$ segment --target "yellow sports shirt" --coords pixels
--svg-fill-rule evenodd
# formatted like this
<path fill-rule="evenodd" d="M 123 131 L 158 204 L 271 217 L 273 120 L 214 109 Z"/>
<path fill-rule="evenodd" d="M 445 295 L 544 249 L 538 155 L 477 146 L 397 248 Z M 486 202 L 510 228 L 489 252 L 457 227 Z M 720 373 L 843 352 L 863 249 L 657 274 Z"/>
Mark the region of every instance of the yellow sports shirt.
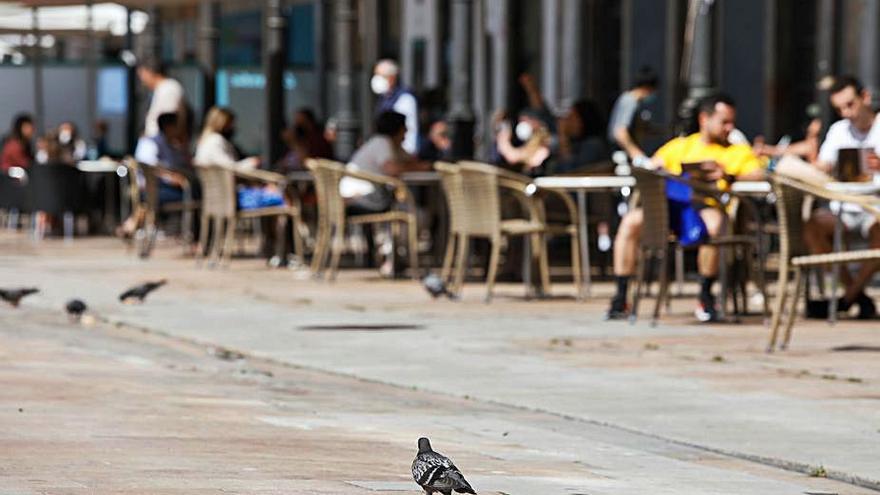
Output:
<path fill-rule="evenodd" d="M 724 146 L 715 143 L 707 144 L 703 142 L 699 133 L 695 133 L 688 136 L 673 139 L 666 143 L 655 153 L 655 157 L 659 157 L 663 162 L 663 167 L 671 174 L 680 175 L 682 171 L 682 163 L 691 163 L 707 161 L 714 161 L 720 164 L 726 175 L 739 176 L 753 172 L 764 167 L 764 161 L 755 155 L 750 146 L 743 144 L 735 144 Z M 719 180 L 718 188 L 725 188 L 727 184 Z"/>

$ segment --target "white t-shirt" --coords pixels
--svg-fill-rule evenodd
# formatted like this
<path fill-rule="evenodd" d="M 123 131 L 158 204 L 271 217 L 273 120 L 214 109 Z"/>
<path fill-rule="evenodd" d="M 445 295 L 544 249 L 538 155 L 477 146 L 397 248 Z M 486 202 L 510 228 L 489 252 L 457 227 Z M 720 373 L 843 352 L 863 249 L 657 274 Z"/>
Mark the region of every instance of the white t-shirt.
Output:
<path fill-rule="evenodd" d="M 250 161 L 246 158 L 238 161 L 234 146 L 225 137 L 218 133 L 214 132 L 210 132 L 202 135 L 198 142 L 193 160 L 193 163 L 197 166 L 209 166 L 214 165 L 229 168 L 250 168 Z"/>
<path fill-rule="evenodd" d="M 183 88 L 179 82 L 170 78 L 164 78 L 157 86 L 153 92 L 149 108 L 145 118 L 145 126 L 144 135 L 148 137 L 154 136 L 159 133 L 158 123 L 157 120 L 160 115 L 166 113 L 175 113 L 179 115 L 184 105 L 184 92 Z"/>
<path fill-rule="evenodd" d="M 417 152 L 418 140 L 418 106 L 416 98 L 412 94 L 406 93 L 402 93 L 392 107 L 393 111 L 401 114 L 406 117 L 406 126 L 407 130 L 401 146 L 407 153 L 414 154 Z"/>
<path fill-rule="evenodd" d="M 854 127 L 849 119 L 843 119 L 831 125 L 820 148 L 818 157 L 819 161 L 836 165 L 838 158 L 838 153 L 840 149 L 851 148 L 873 148 L 876 152 L 880 152 L 880 113 L 875 118 L 873 124 L 867 133 L 863 133 Z"/>

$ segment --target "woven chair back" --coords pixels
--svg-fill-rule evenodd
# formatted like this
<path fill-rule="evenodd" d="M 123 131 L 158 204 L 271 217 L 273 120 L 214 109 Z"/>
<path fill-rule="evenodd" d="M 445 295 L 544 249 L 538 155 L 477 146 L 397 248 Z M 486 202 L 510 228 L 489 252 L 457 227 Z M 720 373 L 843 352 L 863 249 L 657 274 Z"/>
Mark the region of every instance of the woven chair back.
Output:
<path fill-rule="evenodd" d="M 666 193 L 666 179 L 653 171 L 641 168 L 633 168 L 632 173 L 636 181 L 636 186 L 640 194 L 642 211 L 644 216 L 641 234 L 641 247 L 649 249 L 665 249 L 669 242 L 669 211 Z"/>
<path fill-rule="evenodd" d="M 209 166 L 197 166 L 196 170 L 202 187 L 202 209 L 204 215 L 223 217 L 233 217 L 236 212 L 236 200 L 234 172 L 218 165 Z"/>

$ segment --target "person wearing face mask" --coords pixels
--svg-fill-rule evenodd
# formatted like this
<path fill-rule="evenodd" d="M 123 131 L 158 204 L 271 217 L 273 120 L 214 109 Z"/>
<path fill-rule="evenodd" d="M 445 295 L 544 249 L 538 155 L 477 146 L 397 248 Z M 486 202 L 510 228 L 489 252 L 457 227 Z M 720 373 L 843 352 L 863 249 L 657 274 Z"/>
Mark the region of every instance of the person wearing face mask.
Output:
<path fill-rule="evenodd" d="M 260 158 L 255 156 L 251 157 L 240 158 L 232 141 L 236 131 L 235 116 L 230 110 L 222 107 L 213 107 L 207 114 L 201 135 L 197 143 L 195 155 L 192 162 L 198 166 L 217 165 L 230 168 L 255 169 L 260 165 Z"/>
<path fill-rule="evenodd" d="M 80 138 L 76 127 L 73 123 L 68 121 L 60 124 L 57 131 L 57 139 L 61 152 L 61 160 L 65 163 L 73 165 L 85 158 L 87 151 L 87 146 L 84 140 Z"/>
<path fill-rule="evenodd" d="M 719 188 L 727 188 L 733 177 L 740 180 L 763 180 L 765 174 L 764 161 L 757 156 L 748 144 L 731 144 L 729 137 L 735 125 L 735 104 L 730 97 L 720 94 L 703 99 L 698 108 L 699 131 L 688 136 L 675 138 L 663 145 L 644 166 L 663 169 L 671 174 L 681 175 L 683 163 L 700 163 L 706 179 L 717 182 Z M 700 244 L 698 255 L 698 267 L 701 278 L 699 299 L 695 315 L 700 322 L 718 321 L 712 287 L 718 271 L 718 248 L 703 243 L 705 235 L 711 238 L 720 234 L 727 220 L 721 209 L 693 203 L 686 212 L 684 208 L 675 208 L 670 198 L 670 226 L 682 244 Z M 612 300 L 606 319 L 624 319 L 628 314 L 627 299 L 628 283 L 635 270 L 641 231 L 644 220 L 642 209 L 636 208 L 627 213 L 622 220 L 614 241 L 614 271 L 617 281 L 617 291 Z M 684 226 L 688 220 L 693 220 L 693 225 Z M 683 217 L 694 213 L 689 219 Z"/>
<path fill-rule="evenodd" d="M 382 59 L 375 65 L 373 75 L 370 82 L 371 89 L 379 98 L 375 113 L 377 117 L 384 112 L 392 111 L 404 115 L 406 123 L 406 134 L 402 143 L 403 150 L 411 154 L 416 154 L 418 147 L 418 102 L 413 93 L 399 83 L 399 67 L 395 61 L 388 59 Z"/>
<path fill-rule="evenodd" d="M 613 107 L 609 121 L 608 130 L 608 139 L 616 148 L 625 151 L 631 160 L 637 164 L 648 161 L 648 157 L 642 147 L 641 138 L 641 129 L 647 123 L 641 122 L 643 110 L 655 100 L 656 96 L 659 78 L 655 71 L 648 67 L 642 67 L 637 73 L 632 87 L 618 97 Z"/>
<path fill-rule="evenodd" d="M 502 124 L 496 138 L 497 149 L 502 158 L 509 164 L 513 165 L 517 172 L 535 175 L 542 173 L 541 167 L 550 156 L 551 135 L 541 118 L 532 111 L 526 110 L 520 114 L 517 123 L 512 129 L 507 123 Z M 514 145 L 513 136 L 522 144 L 518 146 Z"/>

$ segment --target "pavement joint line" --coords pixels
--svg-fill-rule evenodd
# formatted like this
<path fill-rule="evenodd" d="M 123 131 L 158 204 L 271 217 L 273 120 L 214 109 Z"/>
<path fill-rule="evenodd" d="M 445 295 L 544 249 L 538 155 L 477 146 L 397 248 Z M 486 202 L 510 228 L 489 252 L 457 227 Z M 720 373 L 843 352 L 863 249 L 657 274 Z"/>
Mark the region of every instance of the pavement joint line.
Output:
<path fill-rule="evenodd" d="M 577 416 L 550 410 L 514 404 L 493 399 L 479 398 L 472 395 L 460 395 L 448 392 L 365 377 L 349 373 L 287 361 L 265 355 L 187 337 L 176 335 L 169 332 L 127 322 L 123 320 L 96 316 L 97 321 L 122 329 L 134 330 L 207 349 L 220 348 L 239 353 L 244 357 L 268 364 L 293 369 L 320 373 L 354 380 L 365 383 L 388 386 L 403 390 L 416 391 L 463 400 L 475 401 L 496 406 L 528 412 L 549 415 L 562 419 L 614 430 L 679 446 L 792 472 L 811 475 L 820 467 L 824 470 L 824 478 L 875 491 L 880 492 L 880 481 L 836 470 L 814 465 L 705 445 L 669 437 L 605 421 Z"/>

